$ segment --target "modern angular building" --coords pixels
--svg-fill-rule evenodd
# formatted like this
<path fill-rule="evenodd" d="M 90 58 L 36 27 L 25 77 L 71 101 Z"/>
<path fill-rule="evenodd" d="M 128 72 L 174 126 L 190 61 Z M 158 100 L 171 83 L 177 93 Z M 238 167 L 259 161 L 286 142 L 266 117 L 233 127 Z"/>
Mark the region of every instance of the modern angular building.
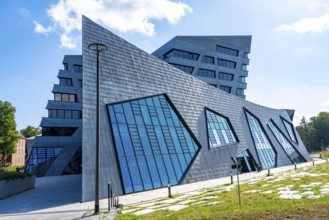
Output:
<path fill-rule="evenodd" d="M 49 100 L 46 108 L 48 111 L 48 117 L 42 118 L 40 125 L 42 128 L 42 136 L 36 136 L 33 143 L 33 147 L 26 166 L 26 171 L 33 173 L 39 176 L 64 175 L 81 173 L 82 132 L 82 55 L 71 55 L 65 56 L 63 61 L 64 69 L 59 71 L 58 75 L 59 83 L 54 85 L 52 92 L 54 96 L 54 100 Z"/>
<path fill-rule="evenodd" d="M 96 53 L 87 47 L 93 43 L 101 43 L 107 46 L 108 50 L 100 53 L 100 180 L 101 197 L 105 197 L 107 192 L 107 183 L 112 181 L 114 193 L 119 195 L 166 187 L 169 182 L 174 185 L 212 179 L 229 175 L 235 163 L 241 164 L 240 172 L 249 172 L 308 161 L 310 157 L 292 123 L 293 111 L 289 110 L 267 108 L 242 99 L 233 91 L 246 85 L 244 80 L 239 79 L 247 76 L 247 70 L 240 67 L 249 63 L 247 55 L 250 51 L 251 36 L 231 37 L 177 37 L 153 53 L 163 59 L 163 54 L 167 54 L 164 61 L 147 53 L 110 32 L 87 18 L 83 16 L 83 47 L 83 56 L 65 56 L 63 61 L 64 69 L 58 72 L 59 84 L 53 87 L 54 100 L 49 100 L 47 108 L 49 115 L 41 120 L 42 136 L 35 138 L 34 145 L 25 169 L 40 176 L 82 173 L 82 201 L 94 200 L 96 127 Z M 202 76 L 198 73 L 200 69 L 215 71 L 215 78 Z M 220 86 L 230 86 L 232 95 L 208 84 Z M 193 72 L 186 73 L 187 68 L 177 69 L 178 65 L 193 66 Z M 221 80 L 221 73 L 232 74 L 232 80 Z M 235 62 L 231 69 L 228 61 Z M 193 53 L 191 57 L 184 52 Z M 188 61 L 195 56 L 196 60 Z"/>
<path fill-rule="evenodd" d="M 101 197 L 106 197 L 107 183 L 112 182 L 114 193 L 119 195 L 166 187 L 169 182 L 174 185 L 207 180 L 230 175 L 234 164 L 238 163 L 242 165 L 240 172 L 247 172 L 309 161 L 310 157 L 297 132 L 292 125 L 293 111 L 268 108 L 245 100 L 216 88 L 195 77 L 196 73 L 191 75 L 138 48 L 85 17 L 83 17 L 82 37 L 83 69 L 83 96 L 82 177 L 83 202 L 94 199 L 95 180 L 96 106 L 96 53 L 87 47 L 93 43 L 103 43 L 109 49 L 100 53 L 100 179 Z M 239 51 L 235 65 L 249 64 Z M 218 64 L 218 59 L 225 59 L 217 54 L 208 54 L 195 51 L 199 56 L 212 55 Z M 216 40 L 214 44 L 233 49 L 233 45 L 219 44 Z M 248 45 L 240 51 L 249 52 Z M 243 37 L 247 43 L 251 40 Z M 58 156 L 64 155 L 63 150 Z"/>
<path fill-rule="evenodd" d="M 251 36 L 176 36 L 168 42 L 155 51 L 153 55 L 159 58 L 181 70 L 194 76 L 211 85 L 231 94 L 237 95 L 238 97 L 245 98 L 245 90 L 247 87 L 246 78 L 248 75 L 247 67 L 249 63 L 248 54 L 250 53 L 251 41 Z"/>

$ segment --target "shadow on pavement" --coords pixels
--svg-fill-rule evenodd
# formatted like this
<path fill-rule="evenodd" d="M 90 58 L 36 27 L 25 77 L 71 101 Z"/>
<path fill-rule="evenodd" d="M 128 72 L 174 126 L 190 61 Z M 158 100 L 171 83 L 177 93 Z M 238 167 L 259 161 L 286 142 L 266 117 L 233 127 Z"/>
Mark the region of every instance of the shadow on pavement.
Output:
<path fill-rule="evenodd" d="M 66 176 L 62 176 L 40 177 L 37 178 L 35 188 L 13 196 L 0 200 L 0 214 L 15 214 L 31 212 L 49 208 L 51 208 L 80 202 L 81 200 L 82 192 L 81 175 L 70 175 Z"/>

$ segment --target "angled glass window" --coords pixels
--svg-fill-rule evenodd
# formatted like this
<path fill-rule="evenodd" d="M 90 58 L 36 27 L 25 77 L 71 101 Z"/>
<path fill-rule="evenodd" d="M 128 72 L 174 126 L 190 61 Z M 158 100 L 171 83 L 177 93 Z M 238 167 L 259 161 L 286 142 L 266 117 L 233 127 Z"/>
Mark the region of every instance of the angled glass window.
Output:
<path fill-rule="evenodd" d="M 216 47 L 216 51 L 219 53 L 221 53 L 233 56 L 238 56 L 239 51 L 231 48 L 225 47 L 218 45 Z"/>
<path fill-rule="evenodd" d="M 199 68 L 197 71 L 196 75 L 199 76 L 211 78 L 216 78 L 216 74 L 215 71 L 211 70 L 203 69 Z"/>
<path fill-rule="evenodd" d="M 289 142 L 283 134 L 272 120 L 268 122 L 268 125 L 270 129 L 273 133 L 280 144 L 292 162 L 292 163 L 296 163 L 305 162 L 304 158 L 299 154 Z"/>
<path fill-rule="evenodd" d="M 220 66 L 233 69 L 236 68 L 236 62 L 231 61 L 218 58 L 217 61 L 217 65 Z"/>
<path fill-rule="evenodd" d="M 258 118 L 257 118 L 249 112 L 246 109 L 245 111 L 248 123 L 252 136 L 256 149 L 261 165 L 262 169 L 267 169 L 273 167 L 275 167 L 276 163 L 276 153 L 273 148 L 268 139 L 263 127 L 262 126 Z"/>
<path fill-rule="evenodd" d="M 26 166 L 25 171 L 27 172 L 36 174 L 38 176 L 43 176 L 48 169 L 62 150 L 62 147 L 33 147 Z"/>
<path fill-rule="evenodd" d="M 281 117 L 282 120 L 285 128 L 286 128 L 287 131 L 291 140 L 292 141 L 296 143 L 297 143 L 297 140 L 295 132 L 292 124 L 285 119 Z"/>
<path fill-rule="evenodd" d="M 206 111 L 207 126 L 209 145 L 209 149 L 214 148 L 229 144 L 236 143 L 237 141 L 235 134 L 234 135 L 232 127 L 230 124 L 229 119 L 225 117 L 218 114 L 211 110 L 206 108 L 205 113 Z"/>
<path fill-rule="evenodd" d="M 192 74 L 192 73 L 194 69 L 194 67 L 187 66 L 183 65 L 175 64 L 170 63 L 170 64 L 179 69 L 187 73 Z"/>
<path fill-rule="evenodd" d="M 176 49 L 172 49 L 163 56 L 165 60 L 166 59 L 172 57 L 177 57 L 185 59 L 194 60 L 198 60 L 199 56 L 199 54 L 191 52 L 190 52 Z"/>
<path fill-rule="evenodd" d="M 166 95 L 161 95 L 135 100 L 114 104 L 109 104 L 108 107 L 113 135 L 120 168 L 121 176 L 125 193 L 132 193 L 157 188 L 166 187 L 169 183 L 175 185 L 179 183 L 191 162 L 196 155 L 200 146 L 192 136 L 182 119 L 174 108 Z"/>
<path fill-rule="evenodd" d="M 202 61 L 203 63 L 214 64 L 214 57 L 204 55 L 202 58 Z"/>

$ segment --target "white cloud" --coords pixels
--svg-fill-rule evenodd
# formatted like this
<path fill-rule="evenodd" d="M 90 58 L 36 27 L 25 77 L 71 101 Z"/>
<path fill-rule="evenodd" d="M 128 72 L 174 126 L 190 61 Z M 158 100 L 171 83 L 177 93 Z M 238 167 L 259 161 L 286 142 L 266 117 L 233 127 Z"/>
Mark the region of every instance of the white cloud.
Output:
<path fill-rule="evenodd" d="M 35 29 L 33 30 L 37 33 L 43 34 L 45 35 L 49 35 L 47 34 L 53 31 L 53 27 L 49 27 L 45 28 L 44 26 L 35 21 L 32 22 L 35 24 Z"/>
<path fill-rule="evenodd" d="M 30 13 L 28 9 L 24 8 L 20 8 L 19 11 L 22 15 L 26 15 Z"/>
<path fill-rule="evenodd" d="M 179 2 L 174 2 L 171 0 L 84 0 L 83 2 L 80 0 L 61 0 L 56 4 L 52 6 L 46 11 L 52 22 L 47 29 L 35 21 L 36 28 L 38 33 L 50 32 L 51 30 L 56 29 L 61 32 L 61 46 L 72 48 L 75 43 L 72 32 L 76 30 L 81 31 L 81 16 L 83 14 L 95 21 L 108 28 L 114 29 L 120 32 L 128 32 L 132 31 L 137 32 L 151 36 L 155 35 L 155 24 L 151 20 L 166 20 L 171 24 L 175 24 L 184 16 L 193 10 L 186 4 Z"/>
<path fill-rule="evenodd" d="M 329 107 L 329 99 L 328 99 L 324 101 L 320 104 L 320 105 L 324 107 Z"/>
<path fill-rule="evenodd" d="M 275 28 L 275 30 L 282 31 L 293 31 L 299 33 L 308 33 L 306 32 L 315 33 L 319 33 L 323 32 L 328 29 L 329 25 L 329 13 L 327 13 L 323 15 L 322 16 L 309 18 L 304 18 L 295 22 L 291 24 L 281 25 L 279 27 Z"/>

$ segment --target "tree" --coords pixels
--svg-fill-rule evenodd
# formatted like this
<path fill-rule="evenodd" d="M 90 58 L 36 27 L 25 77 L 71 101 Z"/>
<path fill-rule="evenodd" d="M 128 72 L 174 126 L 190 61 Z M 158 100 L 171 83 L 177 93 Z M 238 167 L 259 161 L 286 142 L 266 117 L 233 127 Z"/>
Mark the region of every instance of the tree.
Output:
<path fill-rule="evenodd" d="M 41 135 L 41 131 L 39 127 L 36 127 L 28 125 L 26 128 L 20 130 L 20 133 L 26 138 L 27 138 L 39 135 L 40 133 Z"/>
<path fill-rule="evenodd" d="M 15 113 L 15 109 L 11 104 L 10 102 L 4 101 L 4 102 L 0 100 L 0 163 L 5 164 L 7 157 L 8 156 L 16 152 L 16 144 L 19 138 L 19 134 L 16 130 Z"/>
<path fill-rule="evenodd" d="M 329 112 L 320 112 L 317 116 L 311 117 L 309 122 L 306 121 L 304 117 L 302 119 L 300 125 L 296 127 L 296 128 L 308 151 L 319 151 L 324 149 L 322 147 L 328 146 L 329 144 Z"/>

